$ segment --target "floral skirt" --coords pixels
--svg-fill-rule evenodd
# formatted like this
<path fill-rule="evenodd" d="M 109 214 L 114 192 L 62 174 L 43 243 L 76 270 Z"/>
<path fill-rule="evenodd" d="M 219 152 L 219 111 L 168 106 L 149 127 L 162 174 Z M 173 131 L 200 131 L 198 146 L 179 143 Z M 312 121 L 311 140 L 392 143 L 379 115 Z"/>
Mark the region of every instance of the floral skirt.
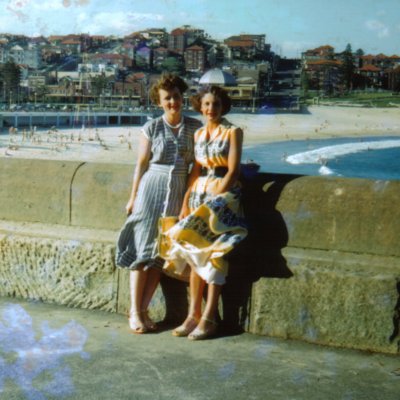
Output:
<path fill-rule="evenodd" d="M 166 261 L 164 268 L 175 273 L 183 273 L 187 264 L 194 268 L 197 274 L 208 283 L 223 284 L 228 272 L 228 264 L 224 257 L 247 236 L 247 228 L 242 213 L 240 201 L 241 193 L 238 187 L 230 191 L 207 199 L 186 217 L 164 233 L 164 238 L 168 244 L 162 256 Z"/>

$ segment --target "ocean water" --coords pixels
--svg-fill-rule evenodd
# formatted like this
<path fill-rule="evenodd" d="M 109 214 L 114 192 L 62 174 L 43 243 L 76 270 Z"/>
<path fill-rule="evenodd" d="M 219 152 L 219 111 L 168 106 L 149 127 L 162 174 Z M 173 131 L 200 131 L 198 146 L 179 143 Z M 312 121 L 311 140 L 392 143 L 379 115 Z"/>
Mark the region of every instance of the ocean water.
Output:
<path fill-rule="evenodd" d="M 400 180 L 400 137 L 392 136 L 371 136 L 373 137 L 321 139 L 278 142 L 253 146 L 244 146 L 242 161 L 252 160 L 259 164 L 261 172 L 309 175 L 324 175 L 363 178 L 381 180 Z"/>

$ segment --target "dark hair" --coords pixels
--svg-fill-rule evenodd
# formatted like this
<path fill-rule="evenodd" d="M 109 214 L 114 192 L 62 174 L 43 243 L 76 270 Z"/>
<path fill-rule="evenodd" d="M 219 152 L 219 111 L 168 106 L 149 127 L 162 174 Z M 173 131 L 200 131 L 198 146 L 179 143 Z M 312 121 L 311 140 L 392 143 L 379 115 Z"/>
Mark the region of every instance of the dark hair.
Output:
<path fill-rule="evenodd" d="M 172 90 L 177 87 L 182 95 L 188 88 L 186 83 L 183 79 L 176 75 L 170 74 L 163 74 L 158 81 L 151 86 L 149 94 L 150 98 L 153 103 L 158 105 L 160 101 L 159 90 L 162 89 L 168 91 Z"/>
<path fill-rule="evenodd" d="M 208 93 L 212 94 L 220 99 L 222 107 L 221 115 L 225 115 L 230 111 L 231 107 L 231 100 L 226 90 L 218 86 L 213 85 L 208 87 L 208 85 L 201 88 L 198 93 L 191 97 L 190 99 L 193 109 L 198 112 L 201 112 L 201 102 L 203 97 Z"/>

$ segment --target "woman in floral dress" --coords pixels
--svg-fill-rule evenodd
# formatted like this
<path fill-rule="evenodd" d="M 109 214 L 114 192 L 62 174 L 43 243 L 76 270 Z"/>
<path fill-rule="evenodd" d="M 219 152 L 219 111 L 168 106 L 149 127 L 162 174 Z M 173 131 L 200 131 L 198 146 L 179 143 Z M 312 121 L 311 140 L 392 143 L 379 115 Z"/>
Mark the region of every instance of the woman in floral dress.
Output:
<path fill-rule="evenodd" d="M 183 272 L 187 265 L 191 266 L 190 281 L 190 303 L 188 315 L 184 323 L 173 331 L 173 336 L 187 336 L 191 340 L 201 340 L 215 335 L 217 328 L 216 320 L 219 297 L 228 272 L 228 263 L 223 257 L 230 251 L 248 234 L 242 214 L 240 201 L 241 187 L 239 180 L 243 135 L 242 130 L 228 122 L 223 116 L 230 110 L 230 99 L 225 90 L 217 86 L 205 87 L 191 100 L 194 109 L 201 112 L 206 121 L 205 125 L 195 133 L 195 163 L 190 175 L 188 185 L 178 223 L 165 234 L 170 247 L 164 257 L 167 261 L 164 268 L 178 274 Z M 206 305 L 202 311 L 203 291 L 208 284 Z"/>

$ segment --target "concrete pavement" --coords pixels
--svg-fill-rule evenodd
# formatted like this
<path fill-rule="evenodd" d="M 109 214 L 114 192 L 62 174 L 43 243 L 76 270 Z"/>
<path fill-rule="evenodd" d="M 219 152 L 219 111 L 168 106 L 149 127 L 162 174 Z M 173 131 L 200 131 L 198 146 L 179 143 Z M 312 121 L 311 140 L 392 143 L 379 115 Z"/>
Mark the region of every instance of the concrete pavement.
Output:
<path fill-rule="evenodd" d="M 173 338 L 168 328 L 157 334 L 135 335 L 128 331 L 126 318 L 118 314 L 77 309 L 0 297 L 0 400 L 89 399 L 152 399 L 226 399 L 317 400 L 323 399 L 364 400 L 398 400 L 400 396 L 400 358 L 396 356 L 368 353 L 311 345 L 307 343 L 274 339 L 247 334 L 218 338 L 201 342 L 191 342 L 184 338 Z"/>

